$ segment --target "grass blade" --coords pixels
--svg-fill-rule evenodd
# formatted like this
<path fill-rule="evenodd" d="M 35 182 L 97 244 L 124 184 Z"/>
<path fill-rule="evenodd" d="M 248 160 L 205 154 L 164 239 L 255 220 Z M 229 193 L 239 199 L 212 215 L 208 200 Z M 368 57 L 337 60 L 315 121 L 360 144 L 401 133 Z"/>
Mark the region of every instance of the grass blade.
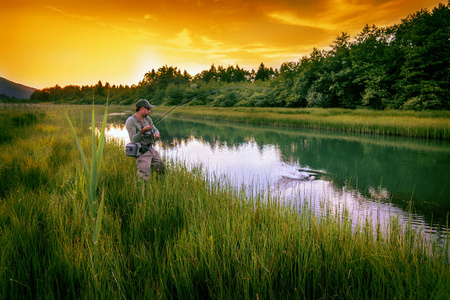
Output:
<path fill-rule="evenodd" d="M 107 100 L 102 126 L 100 134 L 100 138 L 99 145 L 97 151 L 98 169 L 102 168 L 101 167 L 103 150 L 104 146 L 105 134 L 105 132 L 107 121 L 108 100 Z"/>
<path fill-rule="evenodd" d="M 94 249 L 95 270 L 97 270 L 97 261 L 98 263 L 97 255 L 98 243 L 99 235 L 101 228 L 102 221 L 104 208 L 104 188 L 102 191 L 102 195 L 100 204 L 95 224 L 94 235 L 93 239 Z"/>
<path fill-rule="evenodd" d="M 66 116 L 69 123 L 69 125 L 74 136 L 76 141 L 77 146 L 81 156 L 84 168 L 88 178 L 90 177 L 90 173 L 88 168 L 87 165 L 85 157 L 80 144 L 73 126 L 71 121 L 66 110 Z"/>

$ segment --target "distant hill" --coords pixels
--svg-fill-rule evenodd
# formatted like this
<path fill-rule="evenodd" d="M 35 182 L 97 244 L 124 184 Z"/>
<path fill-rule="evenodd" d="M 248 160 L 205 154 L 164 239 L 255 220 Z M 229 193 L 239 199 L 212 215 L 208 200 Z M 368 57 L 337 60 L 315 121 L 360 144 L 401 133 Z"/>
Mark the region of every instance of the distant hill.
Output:
<path fill-rule="evenodd" d="M 36 89 L 16 83 L 15 83 L 4 78 L 0 77 L 0 99 L 5 97 L 6 96 L 10 98 L 23 99 L 29 99 L 31 95 Z"/>

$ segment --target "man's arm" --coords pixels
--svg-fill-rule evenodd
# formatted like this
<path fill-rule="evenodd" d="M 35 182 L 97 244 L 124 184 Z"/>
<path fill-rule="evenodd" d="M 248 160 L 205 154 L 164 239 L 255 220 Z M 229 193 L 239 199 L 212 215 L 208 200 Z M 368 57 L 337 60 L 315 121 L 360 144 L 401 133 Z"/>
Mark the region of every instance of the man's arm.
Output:
<path fill-rule="evenodd" d="M 128 118 L 126 122 L 126 129 L 129 135 L 131 143 L 135 143 L 139 142 L 142 138 L 143 137 L 139 130 L 141 130 L 140 129 L 136 121 L 135 122 L 132 118 Z"/>
<path fill-rule="evenodd" d="M 148 116 L 150 125 L 151 126 L 154 134 L 154 137 L 160 137 L 160 133 L 159 131 L 154 124 L 151 118 L 149 117 Z"/>

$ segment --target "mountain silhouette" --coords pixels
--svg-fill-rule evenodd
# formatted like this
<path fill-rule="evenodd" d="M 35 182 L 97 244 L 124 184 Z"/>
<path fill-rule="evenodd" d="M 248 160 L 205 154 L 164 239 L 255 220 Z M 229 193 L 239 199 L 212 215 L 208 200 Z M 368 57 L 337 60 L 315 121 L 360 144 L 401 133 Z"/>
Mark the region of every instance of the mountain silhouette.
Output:
<path fill-rule="evenodd" d="M 10 81 L 2 77 L 0 77 L 0 99 L 3 98 L 8 98 L 25 99 L 29 99 L 31 95 L 36 89 L 31 87 L 30 87 Z"/>

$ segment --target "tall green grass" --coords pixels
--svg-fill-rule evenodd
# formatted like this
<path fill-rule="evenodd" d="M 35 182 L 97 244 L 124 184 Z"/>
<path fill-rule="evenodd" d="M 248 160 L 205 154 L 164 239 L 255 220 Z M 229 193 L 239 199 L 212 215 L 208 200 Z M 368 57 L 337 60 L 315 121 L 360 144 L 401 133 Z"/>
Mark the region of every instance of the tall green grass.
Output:
<path fill-rule="evenodd" d="M 39 108 L 34 105 L 16 105 L 6 104 L 0 103 L 0 145 L 7 143 L 15 139 L 27 134 L 27 129 L 38 121 L 42 117 L 42 113 Z"/>
<path fill-rule="evenodd" d="M 98 204 L 96 195 L 100 169 L 103 155 L 103 151 L 105 140 L 105 129 L 107 122 L 107 107 L 106 107 L 102 124 L 98 146 L 97 147 L 96 140 L 95 110 L 93 106 L 92 113 L 92 148 L 91 169 L 88 168 L 85 155 L 82 149 L 73 125 L 67 113 L 66 116 L 71 130 L 75 138 L 75 141 L 81 156 L 81 160 L 84 168 L 86 181 L 87 198 L 90 209 L 90 215 L 93 221 L 94 228 L 93 243 L 93 261 L 92 265 L 94 274 L 96 274 L 98 258 L 98 240 L 102 222 L 104 203 L 103 192 L 101 200 L 97 211 L 96 207 Z"/>
<path fill-rule="evenodd" d="M 176 110 L 173 114 L 179 117 L 189 117 L 216 120 L 223 120 L 255 124 L 264 124 L 274 126 L 281 126 L 338 131 L 345 132 L 402 136 L 418 138 L 449 140 L 450 136 L 450 113 L 446 111 L 431 112 L 393 111 L 374 111 L 361 109 L 357 110 L 341 109 L 312 109 L 252 108 L 229 108 L 195 107 L 187 107 Z M 158 107 L 158 111 L 164 109 Z"/>
<path fill-rule="evenodd" d="M 87 180 L 77 147 L 64 115 L 64 107 L 46 107 L 46 117 L 34 125 L 27 136 L 0 146 L 0 179 L 5 187 L 0 198 L 0 299 L 44 298 L 167 299 L 172 298 L 267 299 L 271 298 L 292 299 L 447 299 L 450 292 L 449 244 L 441 245 L 436 242 L 426 242 L 422 235 L 393 219 L 385 235 L 376 235 L 370 226 L 352 224 L 347 218 L 337 218 L 330 212 L 318 217 L 307 205 L 296 209 L 262 197 L 250 198 L 232 188 L 224 178 L 212 184 L 200 168 L 190 171 L 180 162 L 168 161 L 168 171 L 164 177 L 153 177 L 145 184 L 137 179 L 134 160 L 125 156 L 121 145 L 113 143 L 106 144 L 103 151 L 102 172 L 97 185 L 104 187 L 104 212 L 98 244 L 99 253 L 96 272 L 91 272 L 91 248 L 94 231 L 86 194 Z M 76 131 L 80 147 L 88 158 L 96 152 L 92 147 L 92 132 L 89 127 L 92 107 L 67 111 Z M 15 181 L 9 181 L 8 174 L 14 174 Z M 102 194 L 98 189 L 96 198 Z"/>

